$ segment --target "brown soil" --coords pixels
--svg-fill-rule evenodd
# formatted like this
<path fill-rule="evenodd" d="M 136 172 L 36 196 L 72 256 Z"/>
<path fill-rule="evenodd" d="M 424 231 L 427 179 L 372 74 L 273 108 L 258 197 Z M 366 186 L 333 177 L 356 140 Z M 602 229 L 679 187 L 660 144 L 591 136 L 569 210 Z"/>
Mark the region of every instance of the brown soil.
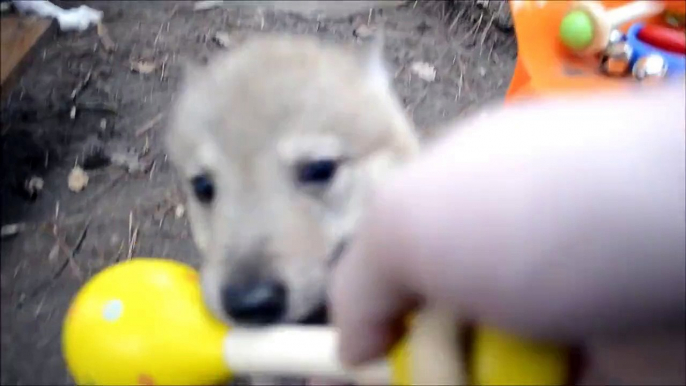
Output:
<path fill-rule="evenodd" d="M 353 30 L 360 24 L 386 25 L 386 56 L 395 76 L 395 86 L 423 136 L 436 133 L 431 128 L 452 118 L 458 117 L 492 99 L 502 97 L 511 76 L 517 48 L 511 31 L 507 31 L 507 9 L 466 2 L 425 2 L 337 19 L 313 19 L 285 12 L 253 9 L 214 9 L 195 13 L 190 2 L 85 2 L 105 12 L 105 25 L 117 49 L 108 53 L 94 28 L 82 33 L 60 33 L 41 52 L 2 108 L 2 224 L 25 223 L 25 228 L 14 236 L 2 238 L 1 281 L 2 311 L 2 384 L 70 384 L 60 352 L 60 326 L 70 299 L 87 278 L 104 267 L 131 256 L 162 256 L 198 265 L 198 255 L 189 236 L 186 218 L 178 209 L 183 202 L 160 140 L 165 110 L 173 98 L 184 60 L 211 55 L 216 50 L 231 49 L 231 43 L 260 30 L 311 34 L 338 41 L 354 40 Z M 76 163 L 85 168 L 91 177 L 85 189 L 77 194 L 68 189 L 67 176 Z M 410 71 L 410 65 L 417 60 L 428 63 L 436 68 L 436 81 L 426 82 Z M 44 186 L 36 195 L 26 191 L 24 183 L 32 177 L 44 178 Z M 222 48 L 213 37 L 217 32 L 227 32 L 230 42 L 228 48 Z M 108 160 L 123 159 L 132 170 L 108 163 Z M 132 65 L 139 66 L 143 73 L 132 71 Z M 77 106 L 73 119 L 70 117 L 72 106 Z"/>

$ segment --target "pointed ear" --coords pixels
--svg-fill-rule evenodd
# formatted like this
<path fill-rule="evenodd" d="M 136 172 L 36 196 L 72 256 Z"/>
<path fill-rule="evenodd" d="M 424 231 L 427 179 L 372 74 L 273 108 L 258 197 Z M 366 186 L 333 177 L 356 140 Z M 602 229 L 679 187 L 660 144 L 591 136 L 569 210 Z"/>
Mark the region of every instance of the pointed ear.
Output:
<path fill-rule="evenodd" d="M 372 36 L 369 40 L 365 42 L 361 52 L 361 57 L 362 63 L 369 81 L 373 84 L 380 87 L 388 87 L 390 80 L 390 76 L 384 58 L 385 34 L 383 28 L 379 28 Z"/>

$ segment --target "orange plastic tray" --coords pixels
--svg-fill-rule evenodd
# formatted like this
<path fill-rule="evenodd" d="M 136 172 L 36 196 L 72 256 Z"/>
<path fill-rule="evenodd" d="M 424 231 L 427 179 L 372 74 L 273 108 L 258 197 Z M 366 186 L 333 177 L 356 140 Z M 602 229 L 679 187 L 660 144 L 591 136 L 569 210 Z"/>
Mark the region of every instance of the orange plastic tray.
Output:
<path fill-rule="evenodd" d="M 606 76 L 599 72 L 599 63 L 596 57 L 582 58 L 575 57 L 564 48 L 558 38 L 559 25 L 572 2 L 555 0 L 509 0 L 518 44 L 518 56 L 514 73 L 506 96 L 506 100 L 561 93 L 636 86 L 636 82 L 630 78 L 614 78 Z M 686 13 L 686 2 L 682 0 L 665 0 L 666 8 L 675 12 Z M 605 0 L 600 2 L 607 8 L 614 8 L 630 1 L 624 0 Z M 643 21 L 653 23 L 664 23 L 660 16 Z M 632 23 L 619 27 L 624 33 Z"/>

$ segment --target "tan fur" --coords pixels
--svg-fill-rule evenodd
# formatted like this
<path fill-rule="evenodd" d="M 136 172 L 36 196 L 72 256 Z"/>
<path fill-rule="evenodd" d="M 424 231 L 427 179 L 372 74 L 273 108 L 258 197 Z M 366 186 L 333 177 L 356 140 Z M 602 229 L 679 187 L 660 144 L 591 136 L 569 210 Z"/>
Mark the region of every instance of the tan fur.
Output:
<path fill-rule="evenodd" d="M 195 240 L 202 254 L 202 283 L 206 302 L 217 316 L 228 321 L 221 309 L 218 289 L 224 284 L 239 277 L 247 266 L 254 266 L 269 275 L 275 275 L 285 281 L 289 292 L 286 322 L 296 321 L 308 314 L 325 299 L 332 255 L 340 242 L 352 237 L 370 191 L 390 170 L 416 153 L 419 146 L 413 128 L 391 88 L 381 61 L 380 47 L 364 49 L 327 44 L 310 37 L 282 36 L 255 37 L 236 50 L 217 57 L 206 68 L 190 71 L 173 110 L 167 138 L 169 155 L 181 177 L 187 197 L 190 221 Z M 294 178 L 294 165 L 301 161 L 320 157 L 333 157 L 343 160 L 331 184 L 321 190 L 300 186 Z M 212 175 L 216 185 L 216 199 L 208 206 L 201 205 L 192 193 L 189 181 L 202 171 Z"/>

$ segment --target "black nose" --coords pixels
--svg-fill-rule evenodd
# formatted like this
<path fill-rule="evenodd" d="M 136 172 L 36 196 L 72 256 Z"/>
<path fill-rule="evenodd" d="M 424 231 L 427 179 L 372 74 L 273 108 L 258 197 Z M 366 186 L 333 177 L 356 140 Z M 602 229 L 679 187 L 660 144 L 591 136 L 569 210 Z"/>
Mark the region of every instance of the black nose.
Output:
<path fill-rule="evenodd" d="M 287 296 L 285 286 L 281 282 L 273 280 L 264 280 L 247 284 L 237 285 L 228 285 L 223 288 L 221 294 L 222 303 L 224 310 L 234 321 L 244 324 L 268 324 L 275 323 L 281 320 L 286 310 Z"/>

